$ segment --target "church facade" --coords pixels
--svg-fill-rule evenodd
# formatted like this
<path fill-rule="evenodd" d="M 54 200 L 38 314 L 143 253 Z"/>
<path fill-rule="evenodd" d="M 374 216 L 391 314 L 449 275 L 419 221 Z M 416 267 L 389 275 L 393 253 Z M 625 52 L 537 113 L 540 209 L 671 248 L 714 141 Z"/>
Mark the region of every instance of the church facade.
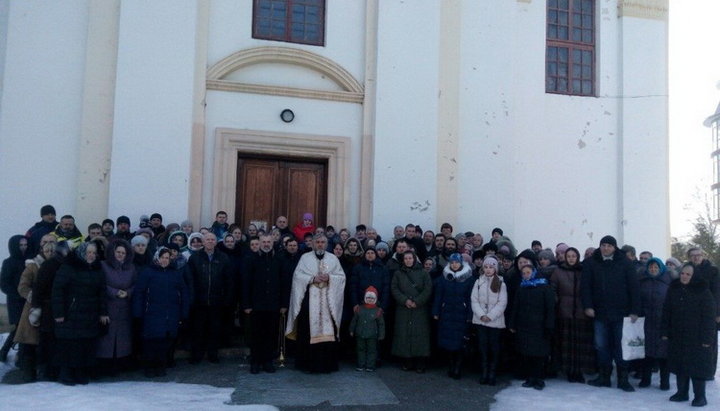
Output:
<path fill-rule="evenodd" d="M 502 227 L 520 250 L 539 238 L 547 247 L 562 241 L 580 248 L 596 246 L 603 234 L 661 254 L 669 251 L 668 160 L 668 0 L 409 0 L 185 0 L 181 1 L 77 0 L 0 3 L 0 169 L 2 173 L 0 239 L 23 232 L 37 219 L 40 206 L 53 203 L 59 215 L 72 214 L 84 233 L 88 224 L 128 214 L 135 228 L 140 215 L 161 212 L 166 223 L 191 219 L 197 228 L 212 223 L 216 210 L 227 210 L 230 222 L 272 224 L 276 215 L 287 214 L 294 225 L 306 211 L 314 212 L 318 223 L 350 228 L 365 222 L 389 238 L 393 225 L 411 222 L 435 231 L 446 220 L 458 229 L 478 231 L 488 238 L 492 227 Z"/>

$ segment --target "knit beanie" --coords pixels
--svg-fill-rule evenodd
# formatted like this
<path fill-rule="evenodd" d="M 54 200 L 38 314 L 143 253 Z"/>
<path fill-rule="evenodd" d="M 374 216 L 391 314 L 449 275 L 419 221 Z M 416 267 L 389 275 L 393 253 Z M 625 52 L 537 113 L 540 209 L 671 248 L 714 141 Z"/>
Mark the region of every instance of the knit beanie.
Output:
<path fill-rule="evenodd" d="M 458 253 L 454 253 L 449 257 L 448 262 L 448 263 L 457 262 L 462 264 L 463 263 L 463 259 L 461 255 Z"/>
<path fill-rule="evenodd" d="M 375 299 L 376 303 L 378 294 L 377 289 L 373 286 L 369 286 L 366 290 L 365 292 L 364 299 L 366 299 L 370 297 Z"/>
<path fill-rule="evenodd" d="M 130 221 L 129 217 L 123 215 L 123 216 L 118 217 L 116 221 L 116 225 L 119 225 L 124 223 L 129 225 L 131 224 Z"/>
<path fill-rule="evenodd" d="M 617 248 L 617 243 L 616 239 L 613 236 L 607 235 L 600 240 L 600 245 L 604 244 L 608 244 L 613 246 L 613 247 Z"/>

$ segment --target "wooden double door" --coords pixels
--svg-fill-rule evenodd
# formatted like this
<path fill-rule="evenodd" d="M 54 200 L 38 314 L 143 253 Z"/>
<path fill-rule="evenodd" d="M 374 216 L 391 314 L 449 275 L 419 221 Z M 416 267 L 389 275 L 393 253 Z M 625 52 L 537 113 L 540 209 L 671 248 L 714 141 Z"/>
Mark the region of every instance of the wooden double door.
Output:
<path fill-rule="evenodd" d="M 251 156 L 240 154 L 238 159 L 235 220 L 244 227 L 253 222 L 265 223 L 267 230 L 273 226 L 277 217 L 281 215 L 287 216 L 290 229 L 301 220 L 304 213 L 309 212 L 313 214 L 315 226 L 325 226 L 327 210 L 327 161 L 321 160 Z"/>

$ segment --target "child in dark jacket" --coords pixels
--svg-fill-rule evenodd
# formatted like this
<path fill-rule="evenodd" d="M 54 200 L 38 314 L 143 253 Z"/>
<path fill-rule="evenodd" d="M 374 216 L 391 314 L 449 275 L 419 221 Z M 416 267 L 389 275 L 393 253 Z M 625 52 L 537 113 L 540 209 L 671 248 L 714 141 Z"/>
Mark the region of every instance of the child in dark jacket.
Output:
<path fill-rule="evenodd" d="M 376 305 L 377 299 L 377 290 L 372 285 L 366 289 L 364 300 L 365 304 L 359 307 L 350 324 L 350 336 L 356 337 L 357 366 L 356 371 L 366 371 L 370 372 L 375 371 L 377 356 L 377 342 L 384 339 L 385 333 L 385 326 L 382 309 Z"/>

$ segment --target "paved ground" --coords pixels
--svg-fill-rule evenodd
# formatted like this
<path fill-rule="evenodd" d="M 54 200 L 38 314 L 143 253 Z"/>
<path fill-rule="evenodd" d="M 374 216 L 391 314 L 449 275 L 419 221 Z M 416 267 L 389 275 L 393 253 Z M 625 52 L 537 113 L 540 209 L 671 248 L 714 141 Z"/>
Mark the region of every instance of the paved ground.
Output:
<path fill-rule="evenodd" d="M 506 382 L 501 380 L 497 387 L 482 386 L 477 383 L 477 375 L 469 370 L 460 381 L 448 378 L 444 368 L 431 368 L 424 374 L 403 371 L 395 364 L 387 364 L 373 373 L 355 371 L 351 363 L 343 363 L 339 372 L 326 375 L 309 375 L 293 370 L 291 364 L 273 374 L 250 375 L 242 352 L 234 351 L 226 352 L 219 364 L 202 363 L 190 366 L 185 359 L 178 360 L 177 366 L 169 371 L 166 377 L 152 379 L 159 382 L 168 381 L 192 384 L 205 384 L 220 387 L 235 387 L 235 391 L 228 400 L 235 404 L 273 404 L 284 410 L 433 410 L 441 409 L 464 410 L 487 410 L 493 401 L 494 394 L 505 386 Z M 104 377 L 98 381 L 149 381 L 139 370 L 114 377 Z M 20 374 L 17 369 L 6 374 L 2 380 L 4 384 L 20 384 Z"/>

